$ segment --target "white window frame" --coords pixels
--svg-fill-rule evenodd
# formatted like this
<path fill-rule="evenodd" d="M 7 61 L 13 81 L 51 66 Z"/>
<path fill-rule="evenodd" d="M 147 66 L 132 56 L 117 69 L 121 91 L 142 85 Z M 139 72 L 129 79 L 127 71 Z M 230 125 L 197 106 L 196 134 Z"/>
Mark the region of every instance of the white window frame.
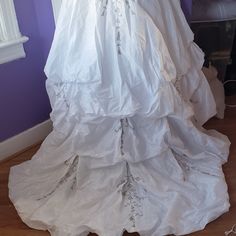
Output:
<path fill-rule="evenodd" d="M 28 42 L 29 38 L 21 35 L 18 25 L 15 9 L 13 0 L 0 0 L 0 21 L 2 18 L 2 20 L 0 28 L 2 38 L 0 40 L 0 64 L 6 63 L 20 58 L 24 58 L 26 55 L 24 50 L 23 43 Z"/>
<path fill-rule="evenodd" d="M 57 21 L 57 20 L 59 13 L 62 1 L 63 0 L 51 0 L 52 2 L 54 17 L 56 23 Z"/>

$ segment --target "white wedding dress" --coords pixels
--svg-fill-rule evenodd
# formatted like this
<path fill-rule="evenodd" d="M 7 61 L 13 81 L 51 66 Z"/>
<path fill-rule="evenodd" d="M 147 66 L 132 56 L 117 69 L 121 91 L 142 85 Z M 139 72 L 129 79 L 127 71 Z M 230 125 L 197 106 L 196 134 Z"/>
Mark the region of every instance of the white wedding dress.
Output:
<path fill-rule="evenodd" d="M 102 236 L 121 236 L 124 231 L 137 232 L 142 236 L 182 235 L 205 228 L 207 223 L 217 218 L 229 209 L 229 202 L 227 188 L 221 166 L 227 161 L 230 143 L 226 137 L 213 130 L 209 131 L 202 128 L 203 124 L 216 113 L 214 100 L 201 69 L 204 61 L 204 54 L 193 42 L 193 35 L 184 17 L 178 0 L 64 0 L 62 6 L 52 46 L 45 69 L 48 79 L 46 84 L 52 107 L 51 117 L 54 128 L 32 160 L 11 168 L 9 183 L 10 197 L 23 221 L 29 226 L 36 229 L 47 230 L 54 236 L 86 236 L 90 231 Z"/>

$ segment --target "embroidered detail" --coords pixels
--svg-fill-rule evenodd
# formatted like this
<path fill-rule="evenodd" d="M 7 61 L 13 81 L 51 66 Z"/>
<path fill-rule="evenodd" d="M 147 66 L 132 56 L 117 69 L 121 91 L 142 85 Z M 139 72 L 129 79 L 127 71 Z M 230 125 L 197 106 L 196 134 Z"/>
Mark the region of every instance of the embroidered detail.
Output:
<path fill-rule="evenodd" d="M 124 198 L 125 204 L 124 206 L 130 208 L 129 219 L 132 225 L 132 227 L 136 227 L 136 218 L 139 217 L 143 216 L 142 207 L 142 201 L 144 200 L 147 190 L 141 187 L 136 184 L 140 181 L 139 177 L 134 178 L 130 170 L 129 164 L 126 161 L 126 175 L 124 179 L 117 185 L 117 187 Z M 120 148 L 120 152 L 123 157 L 125 155 L 124 148 L 124 143 L 125 129 L 129 128 L 134 129 L 134 128 L 128 118 L 122 118 L 124 119 L 120 119 L 120 127 L 114 131 L 117 132 L 121 131 Z"/>
<path fill-rule="evenodd" d="M 116 41 L 117 51 L 120 56 L 122 54 L 121 49 L 121 42 L 122 44 L 121 37 L 121 20 L 123 16 L 122 11 L 123 4 L 125 4 L 125 5 L 130 12 L 134 15 L 134 11 L 131 8 L 131 2 L 134 2 L 134 4 L 136 0 L 98 0 L 101 6 L 102 10 L 101 16 L 105 16 L 107 11 L 109 2 L 112 2 L 112 6 L 114 10 L 115 18 L 116 39 Z"/>
<path fill-rule="evenodd" d="M 184 79 L 184 75 L 178 75 L 175 82 L 173 83 L 178 93 L 182 99 L 186 102 L 187 102 L 187 101 L 183 94 L 182 93 L 180 81 L 183 79 Z"/>
<path fill-rule="evenodd" d="M 175 80 L 174 85 L 179 94 L 181 95 L 180 82 L 180 80 L 184 77 L 182 76 L 177 76 L 176 81 Z"/>
<path fill-rule="evenodd" d="M 45 199 L 52 195 L 59 187 L 68 181 L 71 176 L 75 174 L 78 167 L 79 160 L 79 156 L 76 156 L 69 168 L 67 172 L 60 180 L 54 189 L 42 197 L 37 199 L 39 201 L 43 199 Z M 74 190 L 77 182 L 77 179 L 76 174 L 73 178 L 72 184 L 71 186 L 71 190 Z M 66 163 L 64 164 L 68 165 L 68 161 L 67 164 Z"/>
<path fill-rule="evenodd" d="M 203 174 L 209 175 L 214 177 L 218 177 L 218 175 L 213 174 L 206 171 L 201 170 L 201 169 L 196 167 L 189 163 L 185 160 L 184 159 L 181 161 L 182 165 L 186 171 L 189 171 L 194 170 L 199 172 Z"/>
<path fill-rule="evenodd" d="M 74 190 L 77 184 L 77 178 L 78 177 L 74 176 L 73 181 L 71 186 L 71 190 Z"/>
<path fill-rule="evenodd" d="M 102 5 L 102 14 L 100 15 L 104 16 L 107 10 L 109 0 L 104 0 L 106 1 L 102 0 L 99 0 Z"/>
<path fill-rule="evenodd" d="M 65 105 L 69 110 L 70 106 L 70 105 L 68 101 L 67 102 L 66 93 L 67 86 L 69 83 L 64 82 L 61 82 L 53 84 L 55 85 L 57 90 L 56 95 L 56 97 L 61 98 L 63 101 Z"/>
<path fill-rule="evenodd" d="M 125 119 L 121 119 L 120 122 L 120 127 L 114 131 L 117 132 L 121 131 L 121 135 L 120 148 L 121 155 L 123 156 L 125 155 L 124 150 L 124 140 L 125 128 L 129 128 L 134 129 L 134 128 L 129 121 L 128 118 L 123 118 Z"/>
<path fill-rule="evenodd" d="M 121 131 L 121 137 L 120 146 L 120 150 L 122 157 L 125 153 L 124 152 L 124 121 L 122 118 L 121 123 L 121 128 L 122 126 Z"/>
<path fill-rule="evenodd" d="M 131 13 L 134 14 L 134 12 L 131 8 L 131 2 L 135 3 L 136 0 L 97 0 L 99 4 L 102 9 L 102 11 L 101 15 L 104 16 L 105 16 L 105 15 L 107 11 L 109 2 L 113 2 L 112 3 L 114 7 L 114 11 L 115 13 L 120 12 L 121 14 L 121 8 L 124 1 L 125 3 L 125 4 L 128 10 L 131 10 Z M 122 14 L 121 15 L 122 17 Z"/>
<path fill-rule="evenodd" d="M 139 177 L 134 178 L 130 170 L 129 164 L 126 161 L 126 170 L 127 172 L 125 177 L 117 186 L 119 194 L 120 192 L 124 198 L 125 205 L 123 206 L 130 208 L 129 219 L 132 225 L 132 227 L 136 227 L 136 221 L 137 217 L 142 217 L 143 215 L 143 206 L 142 202 L 146 197 L 147 190 L 145 188 L 138 186 L 138 182 L 141 181 Z"/>
<path fill-rule="evenodd" d="M 71 165 L 70 164 L 70 161 L 68 160 L 67 160 L 63 163 L 67 166 Z"/>
<path fill-rule="evenodd" d="M 176 159 L 176 160 L 181 168 L 186 171 L 184 172 L 190 172 L 192 170 L 199 172 L 203 174 L 210 175 L 208 176 L 218 177 L 218 175 L 202 170 L 199 168 L 190 163 L 191 162 L 187 160 L 188 156 L 184 154 L 181 155 L 176 152 L 172 149 L 172 153 L 173 153 Z M 186 179 L 186 175 L 184 175 L 184 182 Z"/>

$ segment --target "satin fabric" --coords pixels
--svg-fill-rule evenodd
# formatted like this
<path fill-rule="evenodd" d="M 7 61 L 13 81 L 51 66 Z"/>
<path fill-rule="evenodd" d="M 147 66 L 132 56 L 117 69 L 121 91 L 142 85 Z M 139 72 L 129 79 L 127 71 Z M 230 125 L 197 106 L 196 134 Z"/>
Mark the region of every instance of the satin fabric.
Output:
<path fill-rule="evenodd" d="M 125 230 L 132 232 L 139 232 L 141 236 L 184 235 L 204 228 L 206 224 L 229 210 L 228 192 L 221 166 L 227 161 L 230 143 L 227 137 L 213 130 L 208 131 L 200 126 L 216 113 L 215 103 L 208 84 L 201 70 L 204 59 L 203 53 L 193 41 L 193 35 L 184 17 L 178 0 L 89 0 L 64 0 L 60 14 L 53 43 L 45 69 L 48 79 L 46 84 L 52 107 L 51 118 L 55 127 L 32 159 L 11 169 L 9 181 L 10 197 L 23 221 L 31 227 L 48 231 L 54 236 L 83 236 L 93 231 L 101 236 L 121 236 Z"/>

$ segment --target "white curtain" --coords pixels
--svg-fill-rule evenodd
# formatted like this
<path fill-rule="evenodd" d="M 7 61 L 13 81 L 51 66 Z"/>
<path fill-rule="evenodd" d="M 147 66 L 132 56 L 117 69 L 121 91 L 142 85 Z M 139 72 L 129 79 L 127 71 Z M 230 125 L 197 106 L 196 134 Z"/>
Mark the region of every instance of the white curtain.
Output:
<path fill-rule="evenodd" d="M 0 42 L 3 42 L 13 40 L 18 38 L 21 37 L 21 34 L 20 34 L 18 25 L 15 11 L 14 4 L 13 0 L 0 0 Z"/>

